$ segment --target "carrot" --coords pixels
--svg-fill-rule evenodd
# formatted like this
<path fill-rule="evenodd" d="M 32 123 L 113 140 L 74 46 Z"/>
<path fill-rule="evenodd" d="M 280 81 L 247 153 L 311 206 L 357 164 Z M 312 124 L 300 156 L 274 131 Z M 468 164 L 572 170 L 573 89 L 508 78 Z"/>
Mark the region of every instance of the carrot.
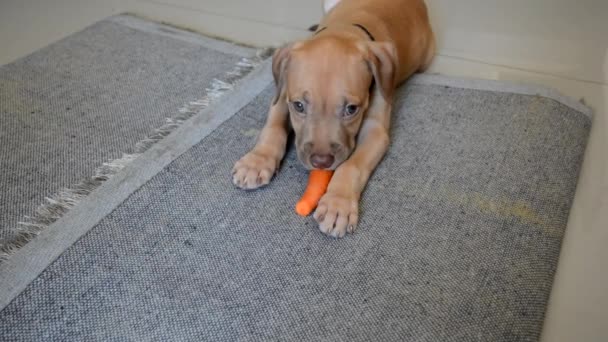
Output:
<path fill-rule="evenodd" d="M 311 170 L 307 187 L 303 195 L 296 205 L 296 213 L 302 216 L 308 216 L 316 207 L 319 201 L 326 191 L 334 171 L 330 170 Z"/>

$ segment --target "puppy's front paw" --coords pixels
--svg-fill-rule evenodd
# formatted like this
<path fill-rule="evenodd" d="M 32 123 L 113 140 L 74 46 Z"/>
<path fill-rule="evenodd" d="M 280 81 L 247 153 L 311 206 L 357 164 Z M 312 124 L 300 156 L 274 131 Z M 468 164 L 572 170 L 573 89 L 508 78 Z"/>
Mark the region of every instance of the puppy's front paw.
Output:
<path fill-rule="evenodd" d="M 318 222 L 320 230 L 325 234 L 334 237 L 339 238 L 343 237 L 346 233 L 353 233 L 356 228 L 358 220 L 358 206 L 359 198 L 354 194 L 343 194 L 328 192 L 320 200 L 314 215 L 315 220 Z"/>
<path fill-rule="evenodd" d="M 268 184 L 277 168 L 278 164 L 277 160 L 273 157 L 256 151 L 251 151 L 236 162 L 232 170 L 233 182 L 237 187 L 244 189 L 255 189 Z"/>

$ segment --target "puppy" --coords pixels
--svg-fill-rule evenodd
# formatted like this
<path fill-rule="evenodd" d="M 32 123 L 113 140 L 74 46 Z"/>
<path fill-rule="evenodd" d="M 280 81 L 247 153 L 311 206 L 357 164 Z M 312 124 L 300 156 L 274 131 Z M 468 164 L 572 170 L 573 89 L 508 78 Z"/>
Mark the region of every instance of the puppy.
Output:
<path fill-rule="evenodd" d="M 277 92 L 271 103 L 267 119 L 254 148 L 237 162 L 232 170 L 234 185 L 244 189 L 256 189 L 269 183 L 284 156 L 289 128 L 294 130 L 297 155 L 301 163 L 309 169 L 333 169 L 335 173 L 314 214 L 322 232 L 333 237 L 341 237 L 354 231 L 358 222 L 359 199 L 371 174 L 383 157 L 389 145 L 389 129 L 395 88 L 416 72 L 424 71 L 430 64 L 435 52 L 435 41 L 423 0 L 329 0 L 324 2 L 325 15 L 314 34 L 308 39 L 292 43 L 274 52 L 272 66 Z"/>

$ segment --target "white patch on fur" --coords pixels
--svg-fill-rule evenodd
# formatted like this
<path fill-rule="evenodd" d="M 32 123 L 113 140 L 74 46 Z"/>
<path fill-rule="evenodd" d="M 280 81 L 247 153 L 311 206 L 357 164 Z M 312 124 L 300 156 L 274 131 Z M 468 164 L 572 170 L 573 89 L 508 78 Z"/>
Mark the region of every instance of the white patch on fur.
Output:
<path fill-rule="evenodd" d="M 323 4 L 324 8 L 324 13 L 326 14 L 337 5 L 340 1 L 341 0 L 324 0 Z"/>

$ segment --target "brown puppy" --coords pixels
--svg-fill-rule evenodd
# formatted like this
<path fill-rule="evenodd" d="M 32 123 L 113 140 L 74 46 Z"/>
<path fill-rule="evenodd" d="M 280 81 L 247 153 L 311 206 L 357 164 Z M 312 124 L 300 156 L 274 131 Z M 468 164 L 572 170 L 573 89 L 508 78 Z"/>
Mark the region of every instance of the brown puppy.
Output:
<path fill-rule="evenodd" d="M 277 94 L 271 105 L 266 123 L 254 148 L 237 162 L 233 169 L 233 181 L 239 188 L 252 189 L 268 184 L 284 156 L 289 126 L 294 130 L 298 158 L 307 168 L 336 169 L 334 176 L 314 215 L 322 232 L 335 237 L 342 237 L 347 232 L 353 232 L 358 221 L 358 205 L 361 194 L 371 174 L 384 155 L 389 144 L 389 130 L 394 90 L 401 83 L 416 72 L 425 70 L 433 58 L 435 46 L 424 0 L 329 0 L 324 3 L 327 12 L 314 35 L 306 40 L 293 43 L 276 51 L 273 57 L 273 72 L 277 88 Z"/>

